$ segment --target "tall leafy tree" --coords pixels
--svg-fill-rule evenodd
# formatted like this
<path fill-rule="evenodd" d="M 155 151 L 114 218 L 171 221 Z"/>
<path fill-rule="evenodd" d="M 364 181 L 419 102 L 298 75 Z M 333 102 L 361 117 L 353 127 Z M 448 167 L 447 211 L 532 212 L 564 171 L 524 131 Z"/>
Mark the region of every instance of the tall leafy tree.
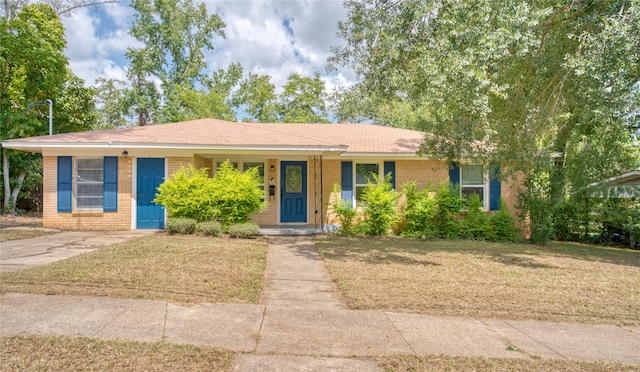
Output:
<path fill-rule="evenodd" d="M 50 99 L 54 106 L 54 133 L 60 133 L 88 128 L 95 119 L 93 112 L 93 92 L 83 86 L 83 81 L 69 72 L 67 68 L 67 59 L 63 53 L 65 45 L 64 29 L 55 12 L 50 6 L 41 4 L 23 6 L 13 19 L 0 18 L 0 140 L 43 135 L 48 133 L 48 111 L 33 105 Z M 14 212 L 15 203 L 24 182 L 32 183 L 29 177 L 39 177 L 39 156 L 35 154 L 27 154 L 3 149 L 2 183 L 4 190 L 3 207 L 5 211 Z"/>
<path fill-rule="evenodd" d="M 103 77 L 99 77 L 96 81 L 94 86 L 96 103 L 96 112 L 98 116 L 96 123 L 95 129 L 108 129 L 126 126 L 128 123 L 126 116 L 124 89 L 124 82 L 114 79 L 107 79 Z"/>
<path fill-rule="evenodd" d="M 243 107 L 248 115 L 250 116 L 244 120 L 253 120 L 258 122 L 269 123 L 276 122 L 279 120 L 276 108 L 277 96 L 275 92 L 275 86 L 270 81 L 270 76 L 266 75 L 261 75 L 250 73 L 247 79 L 243 80 L 240 84 L 239 88 L 234 94 L 232 98 L 233 105 L 237 107 Z"/>
<path fill-rule="evenodd" d="M 530 175 L 538 169 L 545 180 L 545 195 L 556 205 L 569 190 L 628 169 L 637 156 L 637 148 L 631 145 L 631 136 L 640 126 L 640 57 L 640 2 L 636 0 L 603 1 L 561 0 L 526 1 L 464 0 L 347 0 L 348 19 L 339 25 L 339 34 L 346 42 L 345 46 L 333 48 L 330 67 L 347 66 L 354 68 L 362 79 L 355 87 L 339 95 L 337 111 L 341 119 L 367 118 L 389 125 L 414 127 L 429 132 L 421 149 L 422 153 L 438 158 L 450 160 L 473 157 L 488 164 L 497 163 Z"/>
<path fill-rule="evenodd" d="M 292 73 L 288 78 L 283 88 L 283 92 L 279 96 L 279 101 L 276 107 L 281 122 L 288 123 L 315 123 L 328 122 L 327 118 L 328 114 L 325 102 L 325 85 L 317 71 L 313 77 L 304 77 L 296 73 Z"/>
<path fill-rule="evenodd" d="M 157 121 L 174 121 L 180 118 L 175 110 L 181 104 L 174 101 L 180 99 L 175 90 L 193 89 L 205 81 L 204 72 L 206 68 L 205 51 L 214 49 L 213 42 L 215 36 L 225 36 L 222 30 L 225 25 L 218 15 L 209 15 L 204 4 L 194 5 L 191 0 L 132 0 L 131 5 L 136 12 L 130 33 L 144 45 L 139 48 L 129 48 L 126 54 L 130 61 L 129 77 L 133 85 L 128 94 L 130 105 L 137 113 L 139 125 L 152 124 Z M 157 81 L 160 85 L 163 94 L 154 86 Z M 168 111 L 160 113 L 160 107 L 167 107 Z M 162 102 L 163 106 L 157 103 Z"/>

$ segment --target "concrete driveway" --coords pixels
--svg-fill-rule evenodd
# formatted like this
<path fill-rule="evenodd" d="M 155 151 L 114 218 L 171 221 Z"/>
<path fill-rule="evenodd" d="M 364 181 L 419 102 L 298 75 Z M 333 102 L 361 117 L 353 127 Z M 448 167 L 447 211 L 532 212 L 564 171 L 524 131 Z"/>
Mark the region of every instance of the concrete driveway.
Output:
<path fill-rule="evenodd" d="M 21 270 L 69 258 L 84 253 L 93 251 L 103 246 L 124 242 L 137 237 L 155 234 L 155 230 L 140 230 L 136 231 L 116 232 L 93 231 L 89 232 L 83 231 L 69 231 L 33 238 L 0 242 L 0 273 Z"/>

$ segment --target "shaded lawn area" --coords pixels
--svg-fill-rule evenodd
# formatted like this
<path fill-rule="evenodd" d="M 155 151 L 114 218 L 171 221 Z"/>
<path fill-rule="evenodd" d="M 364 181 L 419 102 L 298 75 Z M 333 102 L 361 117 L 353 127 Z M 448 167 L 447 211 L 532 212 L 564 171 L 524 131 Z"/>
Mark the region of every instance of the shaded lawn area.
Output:
<path fill-rule="evenodd" d="M 74 338 L 55 336 L 17 336 L 17 337 L 0 337 L 0 369 L 16 371 L 38 371 L 49 370 L 60 371 L 103 370 L 156 371 L 231 371 L 234 354 L 219 348 L 159 342 L 112 341 L 87 338 Z"/>
<path fill-rule="evenodd" d="M 189 236 L 154 235 L 138 238 L 127 242 L 106 247 L 62 261 L 27 270 L 0 274 L 0 293 L 15 292 L 40 294 L 101 296 L 163 300 L 185 303 L 215 302 L 236 303 L 257 303 L 261 289 L 266 260 L 266 243 L 261 241 Z"/>
<path fill-rule="evenodd" d="M 316 240 L 316 244 L 327 265 L 329 272 L 351 308 L 444 315 L 512 319 L 517 320 L 528 319 L 626 325 L 640 325 L 640 251 L 567 243 L 553 243 L 547 246 L 467 241 L 388 239 L 330 237 Z"/>
<path fill-rule="evenodd" d="M 0 229 L 0 242 L 3 242 L 13 240 L 25 239 L 37 237 L 59 233 L 59 231 L 54 230 L 32 229 Z"/>

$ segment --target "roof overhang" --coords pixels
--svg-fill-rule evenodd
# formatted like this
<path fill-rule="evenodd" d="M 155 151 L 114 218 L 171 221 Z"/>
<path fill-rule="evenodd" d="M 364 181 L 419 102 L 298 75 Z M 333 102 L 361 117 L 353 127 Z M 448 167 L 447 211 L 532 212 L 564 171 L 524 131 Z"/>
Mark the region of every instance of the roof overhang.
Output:
<path fill-rule="evenodd" d="M 307 146 L 285 145 L 218 145 L 198 144 L 152 143 L 100 142 L 87 143 L 81 142 L 70 143 L 68 142 L 42 142 L 18 141 L 14 140 L 2 142 L 3 147 L 17 150 L 41 153 L 47 150 L 51 150 L 56 152 L 74 150 L 111 150 L 115 149 L 130 150 L 190 150 L 196 152 L 247 152 L 280 153 L 285 152 L 289 153 L 293 152 L 310 153 L 333 153 L 338 154 L 347 151 L 348 146 Z"/>

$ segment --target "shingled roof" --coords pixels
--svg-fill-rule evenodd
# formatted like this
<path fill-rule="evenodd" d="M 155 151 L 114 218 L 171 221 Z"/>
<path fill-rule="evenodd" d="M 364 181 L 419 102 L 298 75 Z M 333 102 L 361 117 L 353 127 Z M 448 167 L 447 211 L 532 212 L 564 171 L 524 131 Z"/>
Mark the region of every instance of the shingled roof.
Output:
<path fill-rule="evenodd" d="M 242 149 L 284 149 L 292 147 L 351 153 L 374 153 L 415 154 L 423 138 L 423 132 L 368 124 L 289 124 L 239 123 L 210 119 L 202 119 L 190 121 L 129 128 L 69 133 L 3 141 L 3 147 L 39 152 L 44 148 L 66 148 L 70 147 L 101 148 L 113 147 L 115 145 L 132 148 L 165 148 L 219 149 L 223 148 Z"/>

